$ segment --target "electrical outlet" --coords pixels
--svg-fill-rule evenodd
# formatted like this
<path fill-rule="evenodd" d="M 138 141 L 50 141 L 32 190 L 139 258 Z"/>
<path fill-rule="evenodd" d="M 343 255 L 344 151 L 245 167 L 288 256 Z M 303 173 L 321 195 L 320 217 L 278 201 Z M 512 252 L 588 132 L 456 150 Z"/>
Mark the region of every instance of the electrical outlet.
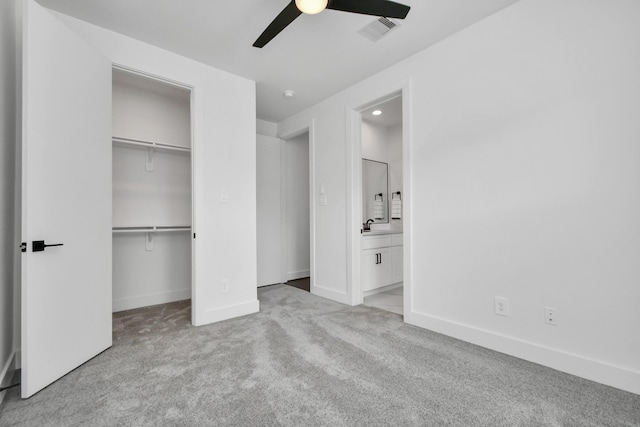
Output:
<path fill-rule="evenodd" d="M 544 309 L 545 323 L 551 325 L 557 326 L 558 324 L 558 310 L 555 308 L 548 307 L 544 307 Z"/>
<path fill-rule="evenodd" d="M 495 314 L 503 316 L 508 316 L 509 314 L 509 304 L 508 299 L 504 297 L 500 297 L 496 296 L 494 300 L 494 306 Z"/>
<path fill-rule="evenodd" d="M 229 279 L 222 279 L 222 283 L 221 290 L 222 293 L 226 293 L 228 292 L 229 284 Z"/>

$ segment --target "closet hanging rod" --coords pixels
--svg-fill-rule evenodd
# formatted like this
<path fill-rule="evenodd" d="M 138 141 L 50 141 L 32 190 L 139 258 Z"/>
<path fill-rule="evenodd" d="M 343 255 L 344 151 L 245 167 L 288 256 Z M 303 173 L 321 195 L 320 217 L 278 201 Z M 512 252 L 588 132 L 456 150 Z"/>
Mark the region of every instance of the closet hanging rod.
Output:
<path fill-rule="evenodd" d="M 120 137 L 113 137 L 112 140 L 115 143 L 119 143 L 129 145 L 141 146 L 141 147 L 161 149 L 177 151 L 184 152 L 191 152 L 191 148 L 176 145 L 139 140 L 132 139 Z"/>
<path fill-rule="evenodd" d="M 191 230 L 191 226 L 149 226 L 147 227 L 113 227 L 112 229 L 113 233 L 137 233 L 160 232 L 185 231 Z"/>

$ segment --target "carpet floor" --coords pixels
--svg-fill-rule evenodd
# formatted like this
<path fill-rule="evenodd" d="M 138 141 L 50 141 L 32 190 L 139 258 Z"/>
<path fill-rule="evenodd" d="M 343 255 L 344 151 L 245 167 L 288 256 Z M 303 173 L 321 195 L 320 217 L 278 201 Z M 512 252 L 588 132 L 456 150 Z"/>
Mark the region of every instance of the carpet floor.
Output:
<path fill-rule="evenodd" d="M 10 389 L 0 410 L 0 426 L 173 426 L 225 425 L 236 426 L 640 426 L 640 396 L 611 388 L 402 323 L 400 315 L 367 306 L 350 307 L 326 300 L 289 286 L 277 285 L 259 289 L 260 313 L 197 328 L 184 324 L 140 334 L 120 334 L 113 347 L 27 400 L 20 400 L 18 389 Z"/>

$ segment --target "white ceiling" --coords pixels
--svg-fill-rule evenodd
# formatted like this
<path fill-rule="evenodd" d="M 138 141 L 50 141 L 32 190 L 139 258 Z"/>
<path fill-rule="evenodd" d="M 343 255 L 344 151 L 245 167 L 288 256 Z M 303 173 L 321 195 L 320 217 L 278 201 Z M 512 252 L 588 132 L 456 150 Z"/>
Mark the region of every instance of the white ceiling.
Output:
<path fill-rule="evenodd" d="M 361 111 L 362 120 L 377 125 L 389 127 L 398 125 L 402 123 L 402 96 L 397 96 L 391 99 L 375 105 Z M 378 110 L 382 113 L 379 115 L 373 115 L 372 112 Z"/>
<path fill-rule="evenodd" d="M 412 7 L 405 20 L 394 20 L 401 25 L 376 43 L 358 34 L 358 30 L 373 21 L 375 17 L 330 10 L 326 10 L 317 15 L 302 15 L 262 49 L 252 47 L 253 42 L 280 11 L 288 4 L 288 0 L 37 0 L 45 7 L 112 30 L 257 82 L 257 118 L 277 122 L 311 106 L 371 75 L 518 1 L 516 0 L 398 0 Z M 283 90 L 294 90 L 295 99 L 284 99 Z"/>

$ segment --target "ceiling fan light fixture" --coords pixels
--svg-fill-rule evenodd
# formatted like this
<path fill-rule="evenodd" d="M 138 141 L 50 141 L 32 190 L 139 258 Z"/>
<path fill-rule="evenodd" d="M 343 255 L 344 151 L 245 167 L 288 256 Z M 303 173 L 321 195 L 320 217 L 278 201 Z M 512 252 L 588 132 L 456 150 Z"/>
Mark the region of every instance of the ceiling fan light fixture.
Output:
<path fill-rule="evenodd" d="M 308 14 L 316 14 L 322 12 L 327 6 L 329 0 L 295 0 L 296 7 L 303 13 Z"/>

